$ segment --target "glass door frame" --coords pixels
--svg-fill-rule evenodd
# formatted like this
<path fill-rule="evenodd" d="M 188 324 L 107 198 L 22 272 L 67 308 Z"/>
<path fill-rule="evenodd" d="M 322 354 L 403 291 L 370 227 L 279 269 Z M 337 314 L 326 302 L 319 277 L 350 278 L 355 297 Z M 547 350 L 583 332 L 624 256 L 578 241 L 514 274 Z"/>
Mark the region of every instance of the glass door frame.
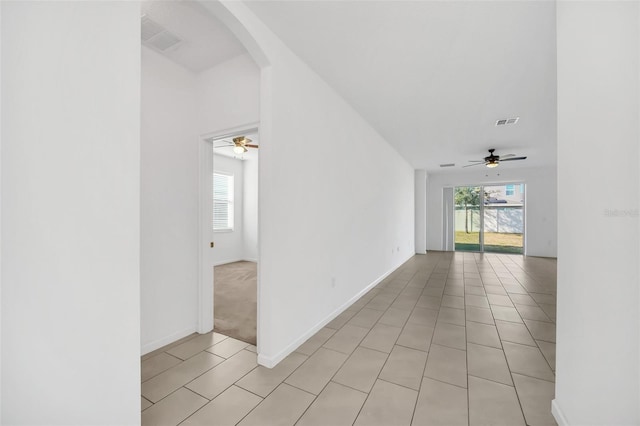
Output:
<path fill-rule="evenodd" d="M 485 188 L 501 186 L 506 188 L 507 185 L 522 185 L 523 190 L 522 211 L 522 250 L 520 254 L 526 255 L 526 216 L 527 194 L 526 183 L 522 181 L 520 182 L 492 183 L 468 185 L 458 185 L 452 186 L 453 194 L 453 240 L 453 250 L 457 252 L 455 239 L 456 226 L 455 193 L 457 188 L 480 188 L 479 216 L 479 236 L 478 241 L 479 247 L 478 251 L 469 250 L 470 253 L 486 253 L 485 248 Z M 498 252 L 487 252 L 490 253 L 500 253 Z M 463 252 L 466 250 L 459 250 Z"/>

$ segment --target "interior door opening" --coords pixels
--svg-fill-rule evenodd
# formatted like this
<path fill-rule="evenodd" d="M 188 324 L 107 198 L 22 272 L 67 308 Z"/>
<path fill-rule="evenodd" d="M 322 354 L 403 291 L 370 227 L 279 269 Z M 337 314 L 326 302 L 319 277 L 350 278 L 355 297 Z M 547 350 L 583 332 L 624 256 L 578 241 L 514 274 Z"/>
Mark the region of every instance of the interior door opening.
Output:
<path fill-rule="evenodd" d="M 214 246 L 211 255 L 211 263 L 205 267 L 214 268 L 213 279 L 214 331 L 247 343 L 257 345 L 257 330 L 258 206 L 258 158 L 259 136 L 257 129 L 250 129 L 222 137 L 211 138 L 212 150 L 211 167 L 207 177 L 211 182 L 211 191 L 207 202 L 210 207 L 208 226 Z"/>
<path fill-rule="evenodd" d="M 525 183 L 520 183 L 485 186 L 462 186 L 454 188 L 454 250 L 459 251 L 524 254 L 525 207 Z"/>

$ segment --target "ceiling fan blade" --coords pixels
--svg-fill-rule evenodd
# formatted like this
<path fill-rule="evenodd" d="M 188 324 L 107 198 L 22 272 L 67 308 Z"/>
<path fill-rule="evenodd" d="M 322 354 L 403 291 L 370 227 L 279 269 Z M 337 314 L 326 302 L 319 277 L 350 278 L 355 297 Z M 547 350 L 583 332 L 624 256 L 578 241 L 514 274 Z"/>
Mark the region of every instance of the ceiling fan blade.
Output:
<path fill-rule="evenodd" d="M 226 145 L 220 145 L 214 146 L 214 149 L 219 148 L 228 147 L 232 147 L 235 145 L 233 144 L 228 144 Z"/>
<path fill-rule="evenodd" d="M 516 157 L 503 160 L 504 159 L 500 159 L 500 162 L 504 161 L 508 161 L 523 160 L 527 159 L 526 155 L 525 157 Z"/>
<path fill-rule="evenodd" d="M 463 168 L 475 166 L 479 165 L 483 165 L 486 163 L 483 161 L 481 162 L 479 162 L 475 164 L 471 164 L 469 165 L 463 166 Z"/>
<path fill-rule="evenodd" d="M 480 163 L 485 162 L 485 160 L 467 160 L 470 162 Z"/>
<path fill-rule="evenodd" d="M 259 148 L 259 146 L 254 144 L 246 144 L 243 146 L 254 148 Z"/>
<path fill-rule="evenodd" d="M 506 154 L 508 155 L 500 156 L 500 158 L 501 160 L 507 158 L 513 157 L 516 155 L 512 154 Z"/>

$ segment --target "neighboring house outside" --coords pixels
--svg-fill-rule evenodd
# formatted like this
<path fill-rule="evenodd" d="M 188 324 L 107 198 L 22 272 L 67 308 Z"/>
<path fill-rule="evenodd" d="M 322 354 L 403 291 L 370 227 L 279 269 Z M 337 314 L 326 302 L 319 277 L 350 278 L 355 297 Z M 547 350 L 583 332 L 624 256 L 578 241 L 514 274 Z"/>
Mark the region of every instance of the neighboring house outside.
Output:
<path fill-rule="evenodd" d="M 525 188 L 525 184 L 505 184 L 507 185 L 489 186 L 484 186 L 484 192 L 489 194 L 484 203 L 484 224 L 485 232 L 493 232 L 522 234 L 524 231 L 524 216 L 523 212 Z M 469 230 L 476 233 L 480 228 L 480 215 L 479 208 L 469 208 Z M 465 210 L 457 205 L 455 220 L 455 231 L 465 231 Z"/>
<path fill-rule="evenodd" d="M 505 184 L 507 185 L 493 186 L 484 186 L 485 192 L 489 194 L 488 201 L 485 201 L 485 205 L 502 204 L 518 204 L 522 205 L 524 201 L 525 184 Z"/>

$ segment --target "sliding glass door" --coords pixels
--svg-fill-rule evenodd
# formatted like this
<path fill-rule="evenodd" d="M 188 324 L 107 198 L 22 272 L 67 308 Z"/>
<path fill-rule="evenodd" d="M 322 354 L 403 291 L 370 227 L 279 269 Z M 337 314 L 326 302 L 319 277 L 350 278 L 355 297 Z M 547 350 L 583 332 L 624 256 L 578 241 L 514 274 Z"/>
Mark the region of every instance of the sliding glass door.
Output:
<path fill-rule="evenodd" d="M 481 246 L 481 234 L 482 218 L 481 213 L 482 187 L 478 186 L 466 186 L 464 187 L 456 187 L 454 191 L 455 217 L 454 216 L 455 230 L 455 251 L 482 251 Z"/>
<path fill-rule="evenodd" d="M 488 252 L 511 253 L 523 254 L 524 230 L 524 184 L 509 184 L 497 186 L 484 186 L 485 200 L 483 206 L 484 213 L 483 217 L 484 251 Z"/>
<path fill-rule="evenodd" d="M 505 185 L 456 187 L 454 191 L 455 215 L 455 251 L 464 251 L 523 254 L 524 250 L 524 216 L 525 184 L 507 184 Z"/>

